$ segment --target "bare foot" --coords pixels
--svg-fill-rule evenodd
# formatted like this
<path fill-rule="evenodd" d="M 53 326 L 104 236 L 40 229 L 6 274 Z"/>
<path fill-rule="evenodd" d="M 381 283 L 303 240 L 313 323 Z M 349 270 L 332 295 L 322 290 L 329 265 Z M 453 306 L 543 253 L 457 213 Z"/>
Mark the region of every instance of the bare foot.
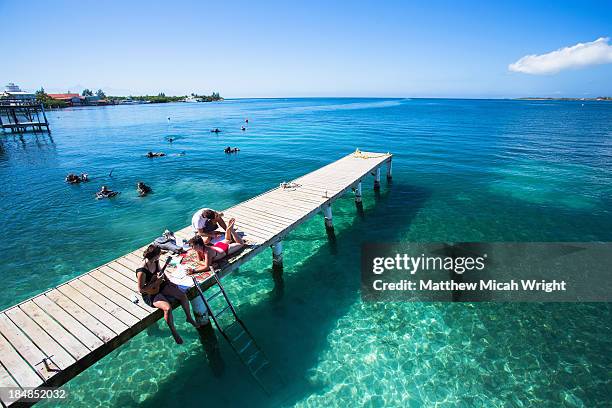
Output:
<path fill-rule="evenodd" d="M 172 334 L 176 343 L 179 344 L 183 344 L 183 340 L 180 335 L 176 332 L 172 332 Z"/>
<path fill-rule="evenodd" d="M 197 329 L 202 327 L 203 325 L 204 324 L 199 324 L 193 319 L 187 319 L 186 321 L 192 325 Z"/>
<path fill-rule="evenodd" d="M 228 221 L 227 228 L 228 229 L 234 228 L 233 227 L 235 223 L 235 218 L 232 218 Z"/>

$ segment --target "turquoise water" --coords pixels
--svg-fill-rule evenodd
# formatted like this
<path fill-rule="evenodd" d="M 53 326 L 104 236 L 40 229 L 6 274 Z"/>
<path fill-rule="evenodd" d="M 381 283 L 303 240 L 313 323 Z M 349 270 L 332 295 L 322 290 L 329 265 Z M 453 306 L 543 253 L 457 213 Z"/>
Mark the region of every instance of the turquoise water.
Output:
<path fill-rule="evenodd" d="M 319 215 L 292 233 L 285 242 L 284 285 L 274 287 L 269 252 L 261 255 L 225 280 L 240 314 L 287 383 L 283 391 L 270 398 L 259 389 L 222 339 L 204 344 L 176 311 L 185 345 L 176 347 L 163 324 L 153 326 L 70 382 L 68 406 L 170 406 L 371 406 L 605 406 L 610 394 L 611 307 L 607 304 L 473 304 L 361 303 L 359 291 L 359 245 L 365 241 L 612 241 L 612 103 L 484 100 L 280 99 L 274 100 L 230 100 L 219 103 L 151 105 L 69 109 L 48 113 L 53 135 L 0 136 L 1 216 L 5 239 L 0 307 L 7 307 L 148 242 L 166 228 L 177 229 L 188 224 L 193 210 L 206 206 L 225 208 L 359 149 L 395 153 L 393 184 L 384 183 L 380 196 L 364 188 L 364 217 L 357 215 L 350 196 L 339 200 L 334 207 L 337 242 L 329 243 Z M 102 183 L 123 193 L 115 200 L 97 201 L 92 196 Z M 76 186 L 65 185 L 63 178 L 70 172 L 89 172 L 92 182 Z M 141 180 L 152 186 L 155 193 L 145 198 L 136 197 L 135 184 Z M 166 152 L 170 156 L 151 160 L 142 157 L 149 150 Z M 228 145 L 241 147 L 239 155 L 227 156 L 221 151 Z M 246 132 L 239 131 L 245 117 L 251 119 Z M 224 130 L 218 137 L 208 131 L 215 126 Z"/>

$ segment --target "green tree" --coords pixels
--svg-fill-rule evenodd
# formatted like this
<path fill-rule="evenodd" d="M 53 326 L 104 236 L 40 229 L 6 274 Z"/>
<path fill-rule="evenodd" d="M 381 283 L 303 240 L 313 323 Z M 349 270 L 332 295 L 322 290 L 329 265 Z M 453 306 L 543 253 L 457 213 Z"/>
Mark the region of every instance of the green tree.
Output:
<path fill-rule="evenodd" d="M 89 89 L 84 89 L 82 92 L 82 96 L 93 96 L 93 92 Z"/>
<path fill-rule="evenodd" d="M 97 96 L 101 99 L 105 99 L 106 97 L 106 96 L 103 90 L 102 89 L 98 89 L 96 93 L 96 97 Z"/>

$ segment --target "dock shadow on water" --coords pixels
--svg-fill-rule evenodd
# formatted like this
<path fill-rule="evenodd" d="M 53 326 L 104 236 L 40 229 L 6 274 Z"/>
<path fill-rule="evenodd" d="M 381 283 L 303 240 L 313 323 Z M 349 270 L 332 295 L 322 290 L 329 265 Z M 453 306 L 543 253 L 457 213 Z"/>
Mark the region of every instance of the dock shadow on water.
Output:
<path fill-rule="evenodd" d="M 247 264 L 241 268 L 240 274 L 231 276 L 224 280 L 231 299 L 238 305 L 238 313 L 287 384 L 275 395 L 267 396 L 258 386 L 227 344 L 217 335 L 219 353 L 224 369 L 220 375 L 218 368 L 211 367 L 210 351 L 199 350 L 200 355 L 191 355 L 181 363 L 181 368 L 158 384 L 157 392 L 137 406 L 147 407 L 172 407 L 205 404 L 210 406 L 251 407 L 284 406 L 291 405 L 318 391 L 325 385 L 313 383 L 308 380 L 310 370 L 316 367 L 322 351 L 329 346 L 327 338 L 339 319 L 344 316 L 355 302 L 360 302 L 360 244 L 372 240 L 397 241 L 409 229 L 413 218 L 428 199 L 429 192 L 409 186 L 394 185 L 392 189 L 383 189 L 375 204 L 373 193 L 364 195 L 365 208 L 362 220 L 356 213 L 353 199 L 343 198 L 334 204 L 335 240 L 333 244 L 327 241 L 323 220 L 315 217 L 285 240 L 286 254 L 281 293 L 275 285 L 270 268 L 261 268 L 257 273 Z M 250 286 L 248 280 L 266 280 L 267 293 L 258 289 L 258 294 L 241 293 L 241 288 Z M 302 249 L 309 241 L 312 245 L 312 235 L 319 242 L 310 253 Z M 271 262 L 271 255 L 266 252 L 261 260 Z M 330 254 L 329 245 L 336 245 L 336 255 Z M 402 205 L 406 211 L 393 211 L 392 207 Z M 241 296 L 248 296 L 250 300 L 244 301 Z"/>

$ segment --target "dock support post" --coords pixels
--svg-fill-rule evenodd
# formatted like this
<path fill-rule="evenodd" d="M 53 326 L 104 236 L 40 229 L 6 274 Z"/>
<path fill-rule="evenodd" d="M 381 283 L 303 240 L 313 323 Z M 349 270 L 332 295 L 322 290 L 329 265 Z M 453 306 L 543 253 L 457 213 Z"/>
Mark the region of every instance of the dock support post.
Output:
<path fill-rule="evenodd" d="M 361 181 L 359 181 L 355 189 L 355 203 L 361 203 L 362 201 L 362 185 Z"/>
<path fill-rule="evenodd" d="M 283 267 L 283 252 L 282 241 L 277 242 L 270 247 L 272 247 L 273 261 L 273 271 L 282 271 Z"/>
<path fill-rule="evenodd" d="M 196 296 L 190 300 L 191 305 L 195 319 L 198 324 L 205 325 L 210 323 L 209 317 L 208 315 L 208 311 L 204 302 L 200 296 Z"/>
<path fill-rule="evenodd" d="M 380 190 L 380 178 L 381 174 L 380 167 L 378 167 L 375 172 L 374 190 Z"/>
<path fill-rule="evenodd" d="M 388 163 L 387 161 L 387 174 L 386 176 L 387 180 L 391 180 L 392 178 L 392 159 L 389 159 Z"/>
<path fill-rule="evenodd" d="M 334 230 L 333 223 L 333 219 L 331 205 L 327 204 L 323 206 L 324 215 L 325 219 L 325 226 L 327 231 L 332 231 Z"/>

